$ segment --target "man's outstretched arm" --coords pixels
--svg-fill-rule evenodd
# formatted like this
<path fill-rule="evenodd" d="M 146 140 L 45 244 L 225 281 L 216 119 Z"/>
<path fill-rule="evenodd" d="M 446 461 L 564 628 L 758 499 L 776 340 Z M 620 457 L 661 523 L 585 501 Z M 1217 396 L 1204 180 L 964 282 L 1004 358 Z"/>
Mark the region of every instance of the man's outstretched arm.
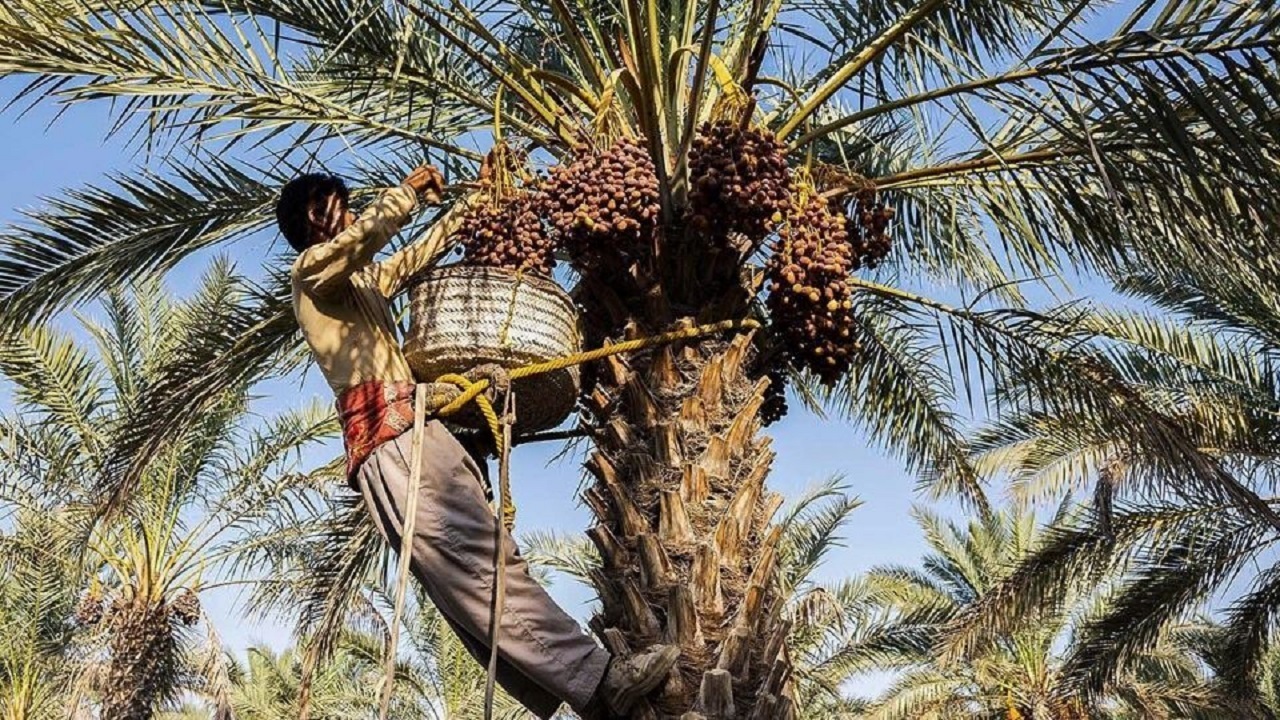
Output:
<path fill-rule="evenodd" d="M 378 286 L 383 295 L 389 299 L 398 294 L 413 277 L 425 269 L 450 248 L 450 239 L 456 232 L 466 211 L 480 200 L 476 195 L 469 195 L 461 199 L 443 215 L 417 240 L 376 266 Z"/>
<path fill-rule="evenodd" d="M 438 201 L 440 185 L 439 173 L 432 169 L 418 169 L 400 186 L 384 191 L 353 224 L 328 242 L 312 246 L 300 255 L 294 266 L 294 274 L 299 283 L 317 293 L 324 294 L 343 285 L 354 272 L 371 264 L 375 256 L 406 223 L 424 195 L 428 201 Z"/>

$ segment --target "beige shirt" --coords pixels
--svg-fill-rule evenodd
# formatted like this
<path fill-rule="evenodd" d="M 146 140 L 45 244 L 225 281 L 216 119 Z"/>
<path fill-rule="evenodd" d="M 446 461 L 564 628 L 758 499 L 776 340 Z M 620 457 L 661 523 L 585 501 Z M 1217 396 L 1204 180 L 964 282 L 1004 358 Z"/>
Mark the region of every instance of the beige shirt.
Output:
<path fill-rule="evenodd" d="M 371 380 L 394 382 L 414 380 L 401 349 L 389 302 L 415 274 L 431 263 L 443 250 L 460 214 L 457 207 L 440 220 L 421 238 L 383 262 L 375 264 L 374 257 L 406 223 L 418 204 L 414 191 L 404 186 L 385 191 L 351 226 L 329 242 L 310 247 L 298 256 L 291 270 L 294 315 L 324 377 L 335 393 Z"/>

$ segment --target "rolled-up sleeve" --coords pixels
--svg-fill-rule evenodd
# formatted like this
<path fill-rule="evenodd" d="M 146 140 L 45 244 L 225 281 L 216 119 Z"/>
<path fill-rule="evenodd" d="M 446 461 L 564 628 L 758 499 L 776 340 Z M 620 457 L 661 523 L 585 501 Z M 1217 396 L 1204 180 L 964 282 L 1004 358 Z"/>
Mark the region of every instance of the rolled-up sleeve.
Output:
<path fill-rule="evenodd" d="M 383 192 L 352 225 L 329 242 L 310 247 L 300 255 L 293 267 L 294 281 L 311 292 L 322 295 L 343 285 L 354 272 L 371 264 L 375 256 L 403 226 L 417 206 L 417 196 L 409 187 L 400 186 Z"/>

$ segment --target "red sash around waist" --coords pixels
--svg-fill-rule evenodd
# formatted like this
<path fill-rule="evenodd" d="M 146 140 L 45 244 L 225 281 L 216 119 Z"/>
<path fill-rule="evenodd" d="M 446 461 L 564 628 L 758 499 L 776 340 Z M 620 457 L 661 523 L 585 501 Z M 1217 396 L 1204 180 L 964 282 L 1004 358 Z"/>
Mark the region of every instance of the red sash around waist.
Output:
<path fill-rule="evenodd" d="M 360 466 L 378 446 L 398 437 L 413 427 L 413 398 L 415 386 L 412 382 L 395 382 L 369 381 L 344 390 L 337 399 L 337 412 L 343 431 L 344 446 L 346 451 L 348 481 L 352 480 Z"/>

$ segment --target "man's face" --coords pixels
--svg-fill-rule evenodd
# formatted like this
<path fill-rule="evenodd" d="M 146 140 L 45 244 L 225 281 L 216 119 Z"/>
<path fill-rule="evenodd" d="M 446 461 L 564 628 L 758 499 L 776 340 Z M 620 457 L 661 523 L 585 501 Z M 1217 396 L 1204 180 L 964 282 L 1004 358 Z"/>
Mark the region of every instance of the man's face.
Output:
<path fill-rule="evenodd" d="M 309 208 L 309 219 L 311 227 L 311 244 L 320 244 L 330 241 L 353 223 L 355 219 L 340 196 L 334 192 L 322 198 L 315 200 Z"/>

